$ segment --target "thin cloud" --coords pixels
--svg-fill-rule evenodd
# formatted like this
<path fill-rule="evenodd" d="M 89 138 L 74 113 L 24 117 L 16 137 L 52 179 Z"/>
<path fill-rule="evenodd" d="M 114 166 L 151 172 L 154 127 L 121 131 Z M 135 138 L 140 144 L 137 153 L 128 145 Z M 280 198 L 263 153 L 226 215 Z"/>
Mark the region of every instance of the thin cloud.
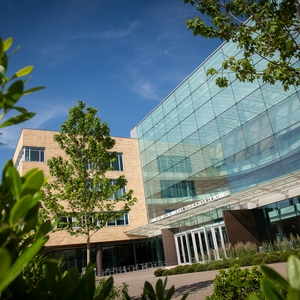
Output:
<path fill-rule="evenodd" d="M 96 32 L 90 33 L 92 32 L 80 33 L 76 34 L 70 37 L 72 39 L 87 39 L 94 40 L 109 39 L 113 39 L 126 37 L 130 35 L 134 30 L 134 29 L 138 27 L 140 23 L 139 21 L 136 21 L 132 23 L 127 23 L 127 28 L 124 30 L 115 31 L 111 30 L 103 32 L 97 33 Z"/>
<path fill-rule="evenodd" d="M 15 125 L 4 128 L 0 130 L 1 133 L 0 138 L 0 142 L 5 145 L 2 146 L 10 149 L 14 149 L 20 136 L 22 129 L 25 128 L 39 129 L 44 127 L 49 121 L 54 120 L 58 118 L 63 116 L 67 116 L 68 112 L 68 108 L 60 104 L 55 104 L 44 101 L 44 103 L 42 106 L 35 103 L 34 109 L 29 108 L 28 111 L 32 111 L 32 110 L 36 111 L 36 115 L 31 119 L 25 122 Z"/>

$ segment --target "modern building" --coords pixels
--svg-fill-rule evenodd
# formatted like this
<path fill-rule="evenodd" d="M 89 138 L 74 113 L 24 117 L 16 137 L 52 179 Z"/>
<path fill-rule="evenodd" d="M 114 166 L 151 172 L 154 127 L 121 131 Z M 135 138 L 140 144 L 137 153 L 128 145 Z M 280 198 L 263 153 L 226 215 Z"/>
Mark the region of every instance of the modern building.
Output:
<path fill-rule="evenodd" d="M 226 255 L 226 244 L 251 241 L 259 245 L 265 241 L 281 240 L 286 236 L 300 234 L 300 89 L 293 86 L 286 92 L 279 83 L 273 85 L 265 84 L 258 79 L 251 83 L 236 81 L 235 74 L 223 72 L 229 82 L 228 87 L 220 89 L 215 83 L 216 76 L 209 77 L 205 74 L 209 68 L 219 68 L 226 57 L 231 56 L 238 58 L 241 54 L 234 44 L 224 43 L 131 131 L 131 139 L 116 138 L 116 151 L 122 154 L 124 170 L 111 171 L 111 178 L 116 174 L 124 174 L 128 180 L 128 188 L 133 189 L 139 201 L 128 215 L 128 223 L 125 219 L 121 226 L 107 226 L 92 240 L 98 269 L 107 267 L 165 260 L 167 265 L 182 264 L 219 258 Z M 39 166 L 47 175 L 46 159 L 56 155 L 63 155 L 52 142 L 53 132 L 24 129 L 15 153 L 14 160 L 21 174 L 32 167 Z M 80 262 L 84 241 L 60 232 L 52 235 L 47 247 L 57 258 L 65 252 L 70 265 L 80 266 Z M 263 66 L 265 62 L 259 56 L 253 56 L 253 62 L 258 66 Z M 299 66 L 299 61 L 293 62 Z"/>
<path fill-rule="evenodd" d="M 273 241 L 287 236 L 300 234 L 300 114 L 299 89 L 292 86 L 286 92 L 278 82 L 274 85 L 264 84 L 259 79 L 251 83 L 237 81 L 234 73 L 222 72 L 229 80 L 228 87 L 220 89 L 215 83 L 216 76 L 206 76 L 207 70 L 211 68 L 219 69 L 226 57 L 234 56 L 238 58 L 241 54 L 234 44 L 224 43 L 145 118 L 132 130 L 131 137 L 138 137 L 148 218 L 149 223 L 129 232 L 148 237 L 162 235 L 164 247 L 164 253 L 167 264 L 188 263 L 210 259 L 218 259 L 226 250 L 226 243 L 253 241 L 258 245 L 265 241 Z M 259 56 L 253 56 L 253 62 L 259 67 L 266 63 Z M 299 66 L 299 61 L 293 62 Z"/>
<path fill-rule="evenodd" d="M 100 230 L 91 237 L 92 251 L 91 261 L 96 263 L 98 271 L 103 270 L 121 267 L 129 267 L 134 266 L 148 262 L 157 262 L 165 259 L 158 254 L 163 253 L 162 248 L 162 241 L 160 237 L 155 237 L 150 239 L 146 239 L 142 236 L 132 236 L 125 233 L 125 232 L 147 224 L 147 218 L 140 163 L 137 139 L 115 137 L 116 143 L 113 151 L 117 151 L 117 160 L 113 163 L 114 170 L 107 172 L 106 176 L 113 179 L 123 175 L 127 178 L 127 184 L 126 189 L 133 189 L 138 202 L 132 207 L 131 211 L 120 218 L 110 221 L 104 228 Z M 20 174 L 23 175 L 32 168 L 37 167 L 43 171 L 46 177 L 50 176 L 48 167 L 46 161 L 53 156 L 59 156 L 66 158 L 65 153 L 59 148 L 57 143 L 53 139 L 53 135 L 59 132 L 41 130 L 23 129 L 14 154 L 13 161 Z M 55 258 L 59 258 L 64 257 L 64 269 L 76 267 L 80 270 L 86 266 L 86 242 L 83 236 L 75 237 L 64 231 L 57 231 L 50 234 L 50 238 L 46 245 L 46 253 L 52 253 Z"/>

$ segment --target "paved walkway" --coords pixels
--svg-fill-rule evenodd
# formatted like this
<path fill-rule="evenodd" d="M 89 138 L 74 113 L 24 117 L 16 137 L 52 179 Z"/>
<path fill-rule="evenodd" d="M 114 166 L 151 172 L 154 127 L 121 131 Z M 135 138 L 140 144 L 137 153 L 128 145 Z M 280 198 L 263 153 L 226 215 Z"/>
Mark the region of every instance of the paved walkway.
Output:
<path fill-rule="evenodd" d="M 205 297 L 211 295 L 213 291 L 213 282 L 216 275 L 219 271 L 207 271 L 205 272 L 201 272 L 168 276 L 167 289 L 169 289 L 173 284 L 175 287 L 175 294 L 172 299 L 176 300 L 181 299 L 182 295 L 188 292 L 189 294 L 186 300 L 194 300 L 205 299 Z M 129 285 L 128 294 L 134 299 L 140 299 L 145 280 L 149 282 L 154 286 L 158 279 L 162 279 L 164 281 L 165 277 L 155 277 L 154 272 L 155 268 L 142 271 L 131 272 L 115 275 L 114 276 L 114 286 L 121 286 L 124 281 Z M 270 266 L 284 276 L 286 276 L 286 263 L 278 263 L 270 265 Z"/>

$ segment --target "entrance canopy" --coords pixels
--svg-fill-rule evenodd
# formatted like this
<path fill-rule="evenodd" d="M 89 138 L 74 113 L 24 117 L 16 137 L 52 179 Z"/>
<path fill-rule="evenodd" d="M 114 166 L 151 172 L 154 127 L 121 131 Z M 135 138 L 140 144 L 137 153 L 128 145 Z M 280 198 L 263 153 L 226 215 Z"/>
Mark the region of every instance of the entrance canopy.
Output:
<path fill-rule="evenodd" d="M 175 214 L 137 228 L 127 231 L 126 234 L 129 235 L 148 237 L 156 236 L 161 234 L 161 229 L 170 228 L 170 223 L 176 222 L 205 212 L 219 208 L 226 205 L 230 205 L 231 209 L 250 209 L 259 207 L 293 197 L 300 195 L 300 171 L 288 175 L 249 189 L 248 190 L 229 195 L 225 197 L 194 208 L 189 210 L 184 210 L 180 213 Z"/>

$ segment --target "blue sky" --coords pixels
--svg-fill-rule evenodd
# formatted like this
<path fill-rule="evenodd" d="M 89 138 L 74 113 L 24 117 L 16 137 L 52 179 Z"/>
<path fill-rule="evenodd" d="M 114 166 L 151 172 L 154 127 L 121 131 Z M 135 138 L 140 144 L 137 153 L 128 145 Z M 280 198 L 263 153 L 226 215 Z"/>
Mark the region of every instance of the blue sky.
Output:
<path fill-rule="evenodd" d="M 112 136 L 129 137 L 130 131 L 137 124 L 205 59 L 221 44 L 219 40 L 208 40 L 193 36 L 192 32 L 186 29 L 185 20 L 194 17 L 197 13 L 196 9 L 189 5 L 184 5 L 182 0 L 155 0 L 150 1 L 122 0 L 0 0 L 0 35 L 3 39 L 13 37 L 13 47 L 20 45 L 20 49 L 9 61 L 8 71 L 10 75 L 24 66 L 31 65 L 35 66 L 28 87 L 45 85 L 46 89 L 24 97 L 18 105 L 35 112 L 36 116 L 27 122 L 1 130 L 0 140 L 6 145 L 1 146 L 0 167 L 12 156 L 22 128 L 32 128 L 59 131 L 61 125 L 68 116 L 68 111 L 80 99 L 90 106 L 97 108 L 100 119 L 109 124 Z"/>

